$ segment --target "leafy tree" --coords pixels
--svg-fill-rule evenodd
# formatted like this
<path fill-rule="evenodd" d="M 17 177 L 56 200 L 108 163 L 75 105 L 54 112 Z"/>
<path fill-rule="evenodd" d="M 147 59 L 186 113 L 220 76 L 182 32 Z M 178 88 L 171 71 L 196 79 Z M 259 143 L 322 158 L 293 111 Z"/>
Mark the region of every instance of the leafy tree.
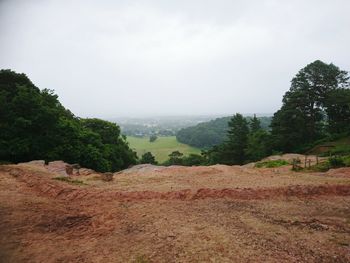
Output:
<path fill-rule="evenodd" d="M 182 164 L 186 166 L 194 166 L 203 165 L 207 164 L 207 158 L 206 160 L 205 156 L 197 154 L 191 154 L 188 156 L 183 157 Z"/>
<path fill-rule="evenodd" d="M 249 161 L 257 161 L 267 156 L 271 153 L 271 148 L 270 135 L 267 131 L 263 130 L 259 130 L 257 131 L 249 134 L 248 137 L 247 145 L 245 149 L 245 153 L 246 157 Z"/>
<path fill-rule="evenodd" d="M 181 165 L 182 163 L 182 159 L 183 153 L 182 153 L 178 151 L 174 151 L 168 155 L 169 157 L 168 163 L 171 165 Z"/>
<path fill-rule="evenodd" d="M 150 136 L 149 141 L 152 142 L 156 141 L 158 137 L 157 136 L 153 134 L 153 135 Z"/>
<path fill-rule="evenodd" d="M 18 74 L 10 70 L 0 70 L 0 160 L 15 162 L 21 162 L 36 159 L 43 159 L 47 161 L 60 159 L 70 163 L 78 163 L 85 167 L 94 169 L 98 171 L 116 171 L 127 167 L 131 164 L 136 163 L 136 154 L 129 147 L 125 139 L 120 134 L 119 127 L 111 122 L 95 119 L 82 120 L 76 117 L 61 105 L 57 96 L 50 90 L 40 90 L 23 74 Z"/>
<path fill-rule="evenodd" d="M 326 111 L 328 118 L 328 131 L 333 134 L 338 134 L 346 132 L 350 132 L 350 89 L 341 88 L 341 89 L 334 90 L 330 92 L 325 100 L 325 105 Z"/>
<path fill-rule="evenodd" d="M 318 60 L 300 70 L 292 80 L 290 90 L 283 96 L 283 104 L 280 110 L 275 113 L 271 125 L 273 138 L 276 143 L 275 146 L 278 150 L 287 151 L 294 151 L 305 145 L 310 143 L 324 136 L 326 129 L 325 125 L 327 121 L 327 115 L 331 112 L 339 112 L 335 108 L 331 107 L 330 99 L 337 90 L 344 89 L 349 86 L 349 78 L 347 72 L 341 70 L 333 64 L 326 64 Z M 330 118 L 336 122 L 329 122 L 329 131 L 340 122 L 336 114 Z M 336 106 L 339 103 L 335 102 Z M 327 113 L 327 107 L 329 110 Z"/>
<path fill-rule="evenodd" d="M 143 154 L 140 161 L 141 164 L 157 164 L 157 163 L 154 156 L 153 156 L 151 152 L 147 152 Z"/>

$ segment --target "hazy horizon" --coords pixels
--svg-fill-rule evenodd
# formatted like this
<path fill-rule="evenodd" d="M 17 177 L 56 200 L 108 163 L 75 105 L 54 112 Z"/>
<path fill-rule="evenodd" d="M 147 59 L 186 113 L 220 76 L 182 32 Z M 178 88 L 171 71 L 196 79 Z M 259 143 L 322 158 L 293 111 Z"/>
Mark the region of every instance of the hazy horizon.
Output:
<path fill-rule="evenodd" d="M 350 36 L 348 28 L 350 24 L 350 2 L 345 0 L 327 1 L 279 1 L 275 0 L 227 1 L 201 1 L 197 0 L 169 2 L 153 0 L 149 1 L 84 1 L 2 0 L 0 4 L 0 68 L 27 74 L 36 86 L 55 90 L 62 104 L 76 115 L 83 117 L 118 118 L 135 117 L 231 115 L 235 113 L 274 113 L 280 107 L 283 94 L 289 89 L 291 79 L 300 69 L 317 59 L 334 64 L 345 70 L 350 71 Z"/>

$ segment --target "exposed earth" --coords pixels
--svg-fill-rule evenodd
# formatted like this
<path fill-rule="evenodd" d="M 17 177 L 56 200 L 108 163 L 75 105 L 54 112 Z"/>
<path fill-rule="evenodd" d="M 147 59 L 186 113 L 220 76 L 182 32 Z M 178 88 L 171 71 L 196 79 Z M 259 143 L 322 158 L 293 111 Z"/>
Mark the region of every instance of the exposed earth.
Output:
<path fill-rule="evenodd" d="M 312 173 L 292 172 L 289 166 L 278 168 L 259 168 L 219 165 L 204 167 L 183 167 L 179 166 L 163 167 L 147 165 L 137 166 L 115 174 L 113 181 L 103 181 L 100 174 L 86 169 L 68 176 L 39 163 L 0 166 L 0 262 L 280 262 L 350 262 L 350 168 L 341 168 L 322 173 Z"/>

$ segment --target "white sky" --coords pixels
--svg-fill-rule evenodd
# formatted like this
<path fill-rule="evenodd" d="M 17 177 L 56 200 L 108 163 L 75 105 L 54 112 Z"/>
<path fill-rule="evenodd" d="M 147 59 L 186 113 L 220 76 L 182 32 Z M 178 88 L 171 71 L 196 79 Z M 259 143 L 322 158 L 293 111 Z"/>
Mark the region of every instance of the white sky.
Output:
<path fill-rule="evenodd" d="M 345 70 L 350 70 L 350 0 L 247 0 L 243 1 L 223 0 L 131 1 L 45 0 L 0 0 L 0 68 L 9 68 L 18 72 L 24 72 L 40 88 L 54 89 L 63 105 L 80 117 L 105 117 L 167 115 L 191 115 L 247 113 L 272 113 L 280 107 L 283 94 L 289 89 L 290 81 L 298 70 L 317 59 L 334 64 Z"/>

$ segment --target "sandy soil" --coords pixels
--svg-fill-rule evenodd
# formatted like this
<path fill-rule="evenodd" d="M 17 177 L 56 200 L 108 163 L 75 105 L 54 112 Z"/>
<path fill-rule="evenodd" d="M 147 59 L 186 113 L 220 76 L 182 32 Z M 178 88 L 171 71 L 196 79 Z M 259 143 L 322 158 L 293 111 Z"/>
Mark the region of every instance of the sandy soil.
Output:
<path fill-rule="evenodd" d="M 74 180 L 80 180 L 85 183 L 80 186 L 52 179 L 58 175 L 39 167 L 18 165 L 14 166 L 0 166 L 0 262 L 350 262 L 350 176 L 350 169 L 334 170 L 328 173 L 307 174 L 290 172 L 289 168 L 271 169 L 260 169 L 223 166 L 201 167 L 141 167 L 116 174 L 113 182 L 102 182 L 96 174 L 85 176 L 74 176 Z"/>

